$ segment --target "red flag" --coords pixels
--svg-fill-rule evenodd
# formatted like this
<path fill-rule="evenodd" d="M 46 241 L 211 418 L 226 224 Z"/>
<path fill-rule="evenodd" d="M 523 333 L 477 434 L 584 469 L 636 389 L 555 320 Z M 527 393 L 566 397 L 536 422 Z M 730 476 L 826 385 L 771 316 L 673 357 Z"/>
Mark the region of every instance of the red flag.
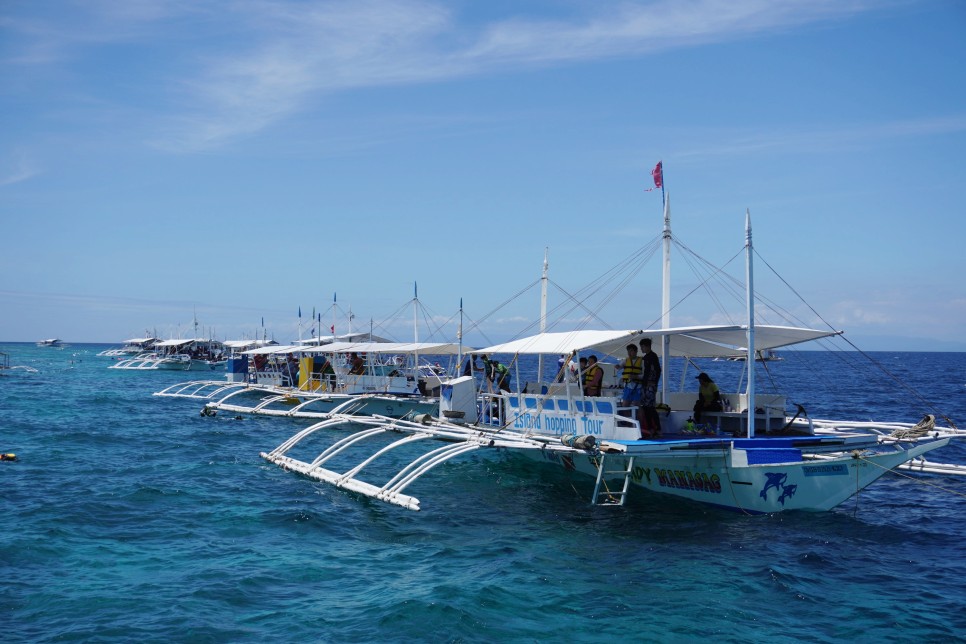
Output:
<path fill-rule="evenodd" d="M 660 160 L 652 171 L 652 175 L 655 186 L 655 188 L 663 188 L 663 162 Z"/>
<path fill-rule="evenodd" d="M 333 326 L 335 325 L 331 325 L 330 328 L 331 332 L 334 334 L 335 327 Z"/>

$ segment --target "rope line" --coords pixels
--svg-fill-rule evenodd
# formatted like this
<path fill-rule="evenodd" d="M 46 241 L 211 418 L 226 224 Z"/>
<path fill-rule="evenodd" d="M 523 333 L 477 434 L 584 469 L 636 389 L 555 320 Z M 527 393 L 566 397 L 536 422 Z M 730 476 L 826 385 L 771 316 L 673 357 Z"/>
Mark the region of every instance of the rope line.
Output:
<path fill-rule="evenodd" d="M 935 488 L 942 491 L 964 498 L 966 498 L 966 494 L 950 489 L 904 473 L 892 468 L 887 468 L 865 458 L 860 455 L 856 456 L 857 460 L 860 460 L 885 470 L 897 476 L 909 479 L 920 484 Z"/>

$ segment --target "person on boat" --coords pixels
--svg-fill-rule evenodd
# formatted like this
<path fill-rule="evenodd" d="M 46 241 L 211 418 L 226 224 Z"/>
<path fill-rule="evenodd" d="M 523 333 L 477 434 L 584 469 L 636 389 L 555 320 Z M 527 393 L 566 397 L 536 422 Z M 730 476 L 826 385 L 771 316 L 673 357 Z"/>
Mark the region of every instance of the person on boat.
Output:
<path fill-rule="evenodd" d="M 582 383 L 582 376 L 583 370 L 586 366 L 586 358 L 577 359 L 574 353 L 567 362 L 565 373 L 565 381 L 569 383 Z M 579 362 L 583 359 L 583 363 Z"/>
<path fill-rule="evenodd" d="M 557 362 L 558 369 L 554 382 L 563 382 L 565 378 L 566 369 L 568 362 L 566 355 L 561 354 Z"/>
<path fill-rule="evenodd" d="M 719 388 L 710 377 L 706 373 L 702 372 L 696 378 L 699 382 L 699 396 L 693 408 L 693 418 L 696 424 L 700 422 L 702 412 L 723 411 Z"/>
<path fill-rule="evenodd" d="M 575 364 L 572 360 L 573 370 L 569 382 L 575 382 L 580 384 L 581 393 L 586 383 L 586 377 L 588 365 L 588 359 L 585 357 L 580 357 Z"/>
<path fill-rule="evenodd" d="M 587 361 L 587 368 L 585 373 L 584 396 L 600 396 L 603 382 L 603 369 L 598 365 L 598 361 L 596 355 L 591 355 Z"/>
<path fill-rule="evenodd" d="M 643 360 L 638 354 L 638 346 L 630 343 L 626 348 L 628 356 L 620 366 L 621 372 L 621 383 L 623 387 L 620 407 L 640 407 L 642 395 L 642 383 L 641 378 L 643 371 Z M 640 416 L 640 410 L 638 409 L 638 420 Z M 642 438 L 644 437 L 642 424 Z M 628 415 L 625 411 L 622 415 Z"/>
<path fill-rule="evenodd" d="M 650 338 L 644 338 L 639 342 L 642 353 L 643 368 L 642 373 L 642 390 L 641 407 L 639 411 L 642 432 L 647 431 L 652 438 L 660 435 L 661 430 L 660 419 L 656 410 L 656 395 L 661 373 L 660 359 L 652 349 L 652 342 Z"/>
<path fill-rule="evenodd" d="M 472 376 L 476 372 L 480 370 L 476 362 L 476 355 L 468 356 L 463 369 L 462 376 Z"/>
<path fill-rule="evenodd" d="M 298 360 L 293 353 L 289 353 L 286 362 L 286 370 L 290 382 L 293 387 L 297 385 L 298 381 L 299 365 Z"/>
<path fill-rule="evenodd" d="M 365 365 L 363 359 L 355 352 L 351 352 L 349 359 L 349 374 L 354 375 L 365 375 Z"/>
<path fill-rule="evenodd" d="M 314 359 L 313 371 L 320 381 L 324 382 L 327 390 L 332 391 L 335 386 L 335 372 L 333 366 L 326 356 L 320 355 Z"/>
<path fill-rule="evenodd" d="M 510 392 L 510 381 L 511 375 L 508 368 L 497 360 L 489 360 L 485 353 L 482 357 L 484 364 L 485 375 L 490 385 L 490 391 L 495 384 L 500 391 Z"/>

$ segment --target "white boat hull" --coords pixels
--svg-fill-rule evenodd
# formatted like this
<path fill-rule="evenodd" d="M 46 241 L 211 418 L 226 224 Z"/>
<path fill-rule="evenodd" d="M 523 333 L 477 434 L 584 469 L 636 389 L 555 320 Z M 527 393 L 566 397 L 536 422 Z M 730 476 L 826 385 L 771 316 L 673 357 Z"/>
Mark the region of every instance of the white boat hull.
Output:
<path fill-rule="evenodd" d="M 926 452 L 947 445 L 947 438 L 891 452 L 864 455 L 859 452 L 820 460 L 782 461 L 782 453 L 789 450 L 764 448 L 755 450 L 730 449 L 724 441 L 720 450 L 714 453 L 707 449 L 674 451 L 673 443 L 641 443 L 640 452 L 630 448 L 631 453 L 605 454 L 598 455 L 576 451 L 569 453 L 552 450 L 522 450 L 518 453 L 532 460 L 549 463 L 596 478 L 602 465 L 611 473 L 631 469 L 630 485 L 654 492 L 688 499 L 697 502 L 753 514 L 773 513 L 790 510 L 826 511 L 837 506 L 894 468 Z M 748 464 L 749 455 L 757 451 L 770 452 L 756 457 L 777 462 Z M 614 490 L 623 484 L 623 478 L 613 475 L 605 478 Z M 655 446 L 663 448 L 664 453 L 658 453 Z"/>

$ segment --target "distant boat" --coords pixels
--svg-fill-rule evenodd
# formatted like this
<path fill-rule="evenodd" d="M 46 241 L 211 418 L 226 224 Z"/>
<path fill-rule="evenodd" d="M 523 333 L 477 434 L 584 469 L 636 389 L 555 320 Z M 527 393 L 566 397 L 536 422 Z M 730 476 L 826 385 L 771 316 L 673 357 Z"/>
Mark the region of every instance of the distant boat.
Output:
<path fill-rule="evenodd" d="M 202 338 L 190 338 L 188 339 L 174 339 L 155 342 L 148 351 L 131 357 L 121 359 L 109 367 L 113 369 L 147 370 L 211 371 L 224 368 L 227 363 L 227 359 L 224 354 L 224 345 L 220 341 Z"/>
<path fill-rule="evenodd" d="M 53 339 L 46 339 L 35 342 L 38 347 L 59 347 L 63 346 L 61 339 L 51 338 Z"/>
<path fill-rule="evenodd" d="M 32 373 L 36 373 L 37 369 L 26 366 L 10 366 L 10 357 L 8 353 L 4 352 L 0 352 L 0 373 L 17 370 L 21 370 Z"/>
<path fill-rule="evenodd" d="M 134 338 L 125 340 L 123 346 L 109 349 L 99 352 L 96 356 L 120 358 L 136 355 L 150 350 L 153 345 L 159 340 L 153 337 L 146 337 L 144 338 Z"/>
<path fill-rule="evenodd" d="M 769 349 L 769 350 L 756 351 L 756 362 L 782 361 L 784 358 L 773 351 Z M 727 360 L 734 361 L 747 361 L 747 355 L 735 355 L 727 358 Z"/>

